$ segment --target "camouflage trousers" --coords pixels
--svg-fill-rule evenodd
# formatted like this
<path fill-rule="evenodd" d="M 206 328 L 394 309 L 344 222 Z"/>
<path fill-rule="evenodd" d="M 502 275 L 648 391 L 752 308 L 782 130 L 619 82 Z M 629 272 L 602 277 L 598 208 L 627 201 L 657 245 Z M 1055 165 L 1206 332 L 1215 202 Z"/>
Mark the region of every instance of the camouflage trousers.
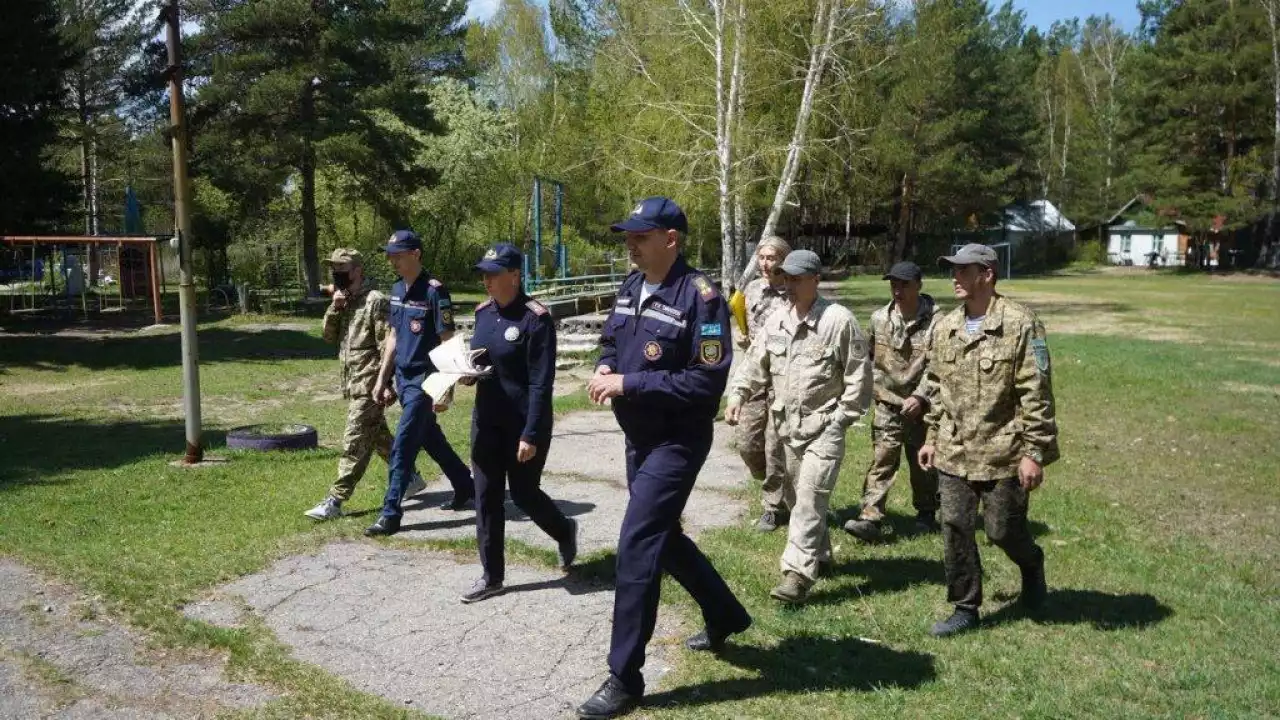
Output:
<path fill-rule="evenodd" d="M 762 505 L 766 511 L 782 512 L 788 510 L 793 502 L 794 490 L 786 470 L 786 459 L 779 446 L 778 436 L 770 417 L 770 398 L 767 391 L 748 399 L 742 406 L 738 424 L 735 429 L 735 442 L 740 456 L 754 479 L 761 481 Z"/>
<path fill-rule="evenodd" d="M 829 425 L 815 438 L 803 444 L 785 440 L 778 443 L 786 459 L 787 476 L 794 479 L 794 485 L 787 541 L 781 560 L 781 570 L 798 573 L 812 582 L 817 580 L 819 562 L 831 561 L 831 544 L 828 525 L 828 514 L 831 494 L 837 482 L 846 447 L 846 430 L 838 425 Z"/>
<path fill-rule="evenodd" d="M 1043 552 L 1033 539 L 1028 525 L 1028 494 L 1015 478 L 996 481 L 973 482 L 939 471 L 939 486 L 941 493 L 941 518 L 948 603 L 976 611 L 983 601 L 982 566 L 975 534 L 978 509 L 981 502 L 984 529 L 988 538 L 1022 569 L 1030 569 L 1043 564 Z"/>
<path fill-rule="evenodd" d="M 860 519 L 878 522 L 884 519 L 887 498 L 900 465 L 901 456 L 905 450 L 914 507 L 918 513 L 936 513 L 939 505 L 937 476 L 935 472 L 922 470 L 918 461 L 918 452 L 924 441 L 926 427 L 920 419 L 910 420 L 902 416 L 899 407 L 876 401 L 872 427 L 873 457 L 865 478 Z"/>
<path fill-rule="evenodd" d="M 349 403 L 341 456 L 338 465 L 338 477 L 328 494 L 333 498 L 343 503 L 350 498 L 375 452 L 385 461 L 389 459 L 392 440 L 392 436 L 386 424 L 384 408 L 368 396 L 353 397 Z"/>

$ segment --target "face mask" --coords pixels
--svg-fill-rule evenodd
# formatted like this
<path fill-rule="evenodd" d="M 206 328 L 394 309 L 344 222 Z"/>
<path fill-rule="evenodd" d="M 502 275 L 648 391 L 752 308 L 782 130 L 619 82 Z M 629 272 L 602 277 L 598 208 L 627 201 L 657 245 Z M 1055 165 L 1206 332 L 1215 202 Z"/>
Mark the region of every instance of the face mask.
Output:
<path fill-rule="evenodd" d="M 350 273 L 345 271 L 333 271 L 332 274 L 333 283 L 336 288 L 345 290 L 350 285 Z"/>

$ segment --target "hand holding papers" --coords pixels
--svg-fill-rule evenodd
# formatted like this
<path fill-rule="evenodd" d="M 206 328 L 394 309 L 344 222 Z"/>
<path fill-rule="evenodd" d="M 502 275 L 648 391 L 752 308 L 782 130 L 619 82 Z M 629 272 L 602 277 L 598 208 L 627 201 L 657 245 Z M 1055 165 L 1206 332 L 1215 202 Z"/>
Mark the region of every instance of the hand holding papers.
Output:
<path fill-rule="evenodd" d="M 468 349 L 461 334 L 456 334 L 453 338 L 430 351 L 429 356 L 437 371 L 427 377 L 424 383 L 424 390 L 437 404 L 446 405 L 451 398 L 446 396 L 459 379 L 465 377 L 483 378 L 492 374 L 492 368 L 488 366 L 479 366 L 475 363 L 485 351 L 484 349 L 472 350 Z"/>

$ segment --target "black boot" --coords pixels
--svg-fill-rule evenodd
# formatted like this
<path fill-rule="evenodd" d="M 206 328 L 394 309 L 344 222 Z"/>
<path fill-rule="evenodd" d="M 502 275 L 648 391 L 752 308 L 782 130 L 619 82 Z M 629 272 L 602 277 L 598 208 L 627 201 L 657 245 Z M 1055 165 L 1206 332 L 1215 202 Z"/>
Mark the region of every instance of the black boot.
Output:
<path fill-rule="evenodd" d="M 945 620 L 935 623 L 930 630 L 930 634 L 936 637 L 948 637 L 978 627 L 980 620 L 978 611 L 964 608 L 956 607 L 952 615 Z"/>
<path fill-rule="evenodd" d="M 752 619 L 748 616 L 740 622 L 736 623 L 730 627 L 720 628 L 707 627 L 707 629 L 691 637 L 686 640 L 686 648 L 695 651 L 706 651 L 717 652 L 723 649 L 729 636 L 743 632 L 752 624 Z"/>
<path fill-rule="evenodd" d="M 364 531 L 364 535 L 372 537 L 381 536 L 389 536 L 395 534 L 400 529 L 400 519 L 395 517 L 380 516 L 378 520 Z"/>
<path fill-rule="evenodd" d="M 624 715 L 628 713 L 639 705 L 640 697 L 627 691 L 618 680 L 611 676 L 601 685 L 597 692 L 577 709 L 578 717 L 587 720 L 606 720 Z"/>

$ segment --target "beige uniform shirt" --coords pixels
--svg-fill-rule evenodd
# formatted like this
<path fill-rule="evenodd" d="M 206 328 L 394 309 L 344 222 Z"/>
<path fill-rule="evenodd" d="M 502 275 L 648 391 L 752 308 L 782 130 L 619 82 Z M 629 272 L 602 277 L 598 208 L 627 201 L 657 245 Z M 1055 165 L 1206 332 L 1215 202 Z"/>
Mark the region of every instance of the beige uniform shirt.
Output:
<path fill-rule="evenodd" d="M 895 303 L 891 302 L 874 312 L 871 317 L 869 343 L 872 349 L 876 401 L 900 407 L 904 399 L 913 393 L 924 375 L 926 343 L 934 314 L 934 302 L 931 296 L 921 294 L 916 315 L 909 320 L 904 318 Z"/>
<path fill-rule="evenodd" d="M 804 318 L 797 318 L 791 306 L 782 307 L 768 316 L 751 345 L 748 356 L 735 375 L 730 391 L 740 403 L 768 387 L 774 394 L 771 410 L 775 417 L 781 416 L 780 435 L 795 446 L 810 442 L 832 423 L 847 428 L 867 412 L 872 392 L 872 370 L 866 342 L 852 313 L 844 307 L 819 297 Z"/>
<path fill-rule="evenodd" d="M 1044 327 L 1032 310 L 998 295 L 994 297 L 976 334 L 970 337 L 965 328 L 965 310 L 963 304 L 935 321 L 926 349 L 926 378 L 914 394 L 927 398 L 931 403 L 924 419 L 928 427 L 926 443 L 936 447 L 935 466 L 943 472 L 977 482 L 1017 477 L 1019 462 L 1025 454 L 1047 465 L 1059 457 L 1049 355 Z"/>
<path fill-rule="evenodd" d="M 342 310 L 335 310 L 331 304 L 324 316 L 322 333 L 325 341 L 339 344 L 339 358 L 341 365 L 340 385 L 345 398 L 370 396 L 377 377 L 381 361 L 380 348 L 388 330 L 389 299 L 381 291 L 361 288 L 352 292 Z"/>
<path fill-rule="evenodd" d="M 746 336 L 740 339 L 739 346 L 744 349 L 749 347 L 751 340 L 757 336 L 760 327 L 772 312 L 781 307 L 789 306 L 789 300 L 783 287 L 774 288 L 770 286 L 766 278 L 756 278 L 747 285 L 744 291 L 746 309 L 747 331 Z"/>

